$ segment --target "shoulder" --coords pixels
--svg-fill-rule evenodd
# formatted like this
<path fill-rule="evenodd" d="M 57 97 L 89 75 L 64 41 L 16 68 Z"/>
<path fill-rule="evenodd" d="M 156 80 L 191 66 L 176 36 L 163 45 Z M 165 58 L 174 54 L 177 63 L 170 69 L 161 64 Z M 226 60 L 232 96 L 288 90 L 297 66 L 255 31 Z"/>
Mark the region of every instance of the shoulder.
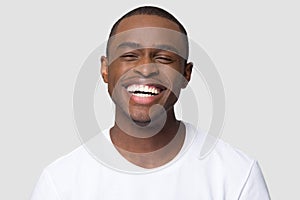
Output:
<path fill-rule="evenodd" d="M 100 169 L 102 168 L 98 166 L 102 165 L 93 158 L 93 157 L 84 146 L 85 145 L 82 145 L 77 148 L 71 152 L 59 158 L 50 164 L 44 169 L 44 173 L 47 173 L 53 180 L 54 184 L 59 185 L 67 183 L 77 182 L 74 180 L 80 176 L 84 177 L 85 172 L 92 172 Z"/>
<path fill-rule="evenodd" d="M 199 144 L 199 141 L 195 141 L 196 145 L 198 142 L 198 146 L 201 146 L 202 149 L 197 152 L 199 161 L 205 166 L 211 170 L 215 170 L 215 172 L 218 172 L 224 176 L 222 177 L 232 180 L 235 178 L 237 178 L 241 180 L 245 180 L 249 174 L 253 167 L 257 162 L 255 159 L 247 155 L 246 153 L 230 144 L 226 142 L 220 138 L 216 138 L 209 135 L 205 135 L 201 141 L 201 144 Z"/>
<path fill-rule="evenodd" d="M 213 158 L 224 162 L 225 161 L 229 164 L 231 165 L 236 164 L 240 167 L 249 167 L 253 165 L 256 161 L 255 159 L 247 155 L 246 153 L 239 149 L 226 142 L 221 139 L 218 139 L 216 143 L 215 148 L 211 151 L 212 155 L 211 155 Z"/>
<path fill-rule="evenodd" d="M 222 165 L 223 167 L 227 166 L 240 168 L 243 169 L 249 169 L 257 161 L 249 156 L 241 150 L 226 142 L 219 137 L 213 136 L 202 130 L 188 123 L 185 123 L 187 129 L 187 133 L 188 137 L 192 138 L 189 143 L 191 143 L 189 151 L 192 153 L 193 157 L 197 158 L 202 163 L 212 163 Z"/>
<path fill-rule="evenodd" d="M 219 140 L 216 147 L 212 153 L 212 157 L 216 160 L 218 164 L 222 164 L 221 167 L 224 172 L 224 180 L 229 183 L 236 186 L 238 190 L 236 194 L 238 195 L 239 199 L 269 200 L 270 198 L 267 186 L 262 172 L 257 160 L 250 157 L 240 150 L 223 141 L 224 140 Z"/>
<path fill-rule="evenodd" d="M 71 166 L 74 166 L 74 164 L 79 164 L 83 162 L 81 161 L 86 161 L 90 159 L 89 154 L 86 150 L 83 145 L 81 145 L 72 151 L 67 154 L 63 156 L 62 156 L 51 163 L 45 168 L 48 171 L 55 171 L 58 169 L 66 169 L 64 168 L 70 169 Z"/>
<path fill-rule="evenodd" d="M 75 183 L 74 178 L 77 176 L 74 176 L 78 170 L 78 166 L 80 166 L 80 163 L 86 163 L 86 160 L 89 160 L 87 151 L 81 146 L 66 155 L 61 157 L 50 164 L 46 167 L 45 167 L 36 184 L 33 192 L 31 196 L 32 200 L 44 199 L 47 200 L 62 199 L 61 195 L 68 192 L 70 190 L 70 186 Z"/>
<path fill-rule="evenodd" d="M 268 199 L 268 190 L 262 173 L 257 160 L 249 156 L 241 150 L 218 138 L 208 135 L 202 131 L 194 128 L 197 136 L 194 141 L 191 149 L 195 165 L 202 171 L 201 175 L 206 177 L 207 181 L 207 185 L 211 185 L 211 188 L 218 188 L 229 196 L 232 197 L 240 197 L 243 199 L 259 199 L 261 198 L 255 196 L 258 191 L 262 195 L 261 199 Z M 207 154 L 201 157 L 201 152 L 205 147 Z"/>

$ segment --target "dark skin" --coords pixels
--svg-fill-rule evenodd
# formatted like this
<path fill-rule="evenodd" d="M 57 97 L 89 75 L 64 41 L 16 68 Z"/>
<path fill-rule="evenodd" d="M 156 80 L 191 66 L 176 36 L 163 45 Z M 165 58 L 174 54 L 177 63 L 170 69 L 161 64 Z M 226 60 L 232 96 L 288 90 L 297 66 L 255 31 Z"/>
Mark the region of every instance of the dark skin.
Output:
<path fill-rule="evenodd" d="M 184 124 L 176 119 L 174 111 L 174 107 L 181 89 L 185 87 L 191 76 L 193 64 L 187 62 L 180 56 L 173 52 L 161 49 L 151 48 L 133 48 L 129 45 L 121 49 L 116 57 L 116 51 L 110 49 L 108 57 L 101 56 L 101 72 L 104 82 L 108 84 L 108 91 L 116 105 L 115 124 L 110 130 L 111 139 L 115 147 L 125 159 L 137 165 L 146 168 L 153 168 L 161 166 L 172 160 L 178 153 L 182 147 L 185 137 L 185 128 Z M 155 27 L 168 29 L 180 32 L 178 25 L 170 20 L 154 15 L 136 15 L 123 19 L 116 30 L 116 34 L 131 30 L 138 28 Z M 166 87 L 154 100 L 148 103 L 140 103 L 131 99 L 124 86 L 128 82 L 136 84 L 148 84 L 159 83 L 166 86 L 167 83 L 163 83 L 164 80 L 168 80 L 168 87 L 172 88 L 172 91 Z M 154 105 L 161 105 L 166 111 L 166 118 L 164 118 L 160 110 L 150 109 Z M 156 127 L 161 127 L 155 135 L 150 135 Z M 179 81 L 178 74 L 186 81 Z M 139 138 L 139 134 L 144 136 Z M 142 45 L 143 41 L 138 43 Z M 114 59 L 109 59 L 114 56 Z"/>

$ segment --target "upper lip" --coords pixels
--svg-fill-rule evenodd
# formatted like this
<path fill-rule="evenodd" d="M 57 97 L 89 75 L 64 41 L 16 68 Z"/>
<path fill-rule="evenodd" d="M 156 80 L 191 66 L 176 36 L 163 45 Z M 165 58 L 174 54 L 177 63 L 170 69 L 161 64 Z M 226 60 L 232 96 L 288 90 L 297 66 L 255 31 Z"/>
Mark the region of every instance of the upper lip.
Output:
<path fill-rule="evenodd" d="M 127 80 L 122 81 L 122 86 L 126 88 L 129 86 L 134 84 L 139 85 L 149 85 L 154 86 L 161 89 L 162 90 L 164 90 L 168 88 L 169 87 L 168 84 L 165 83 L 159 80 L 152 79 L 138 78 L 128 78 L 130 79 L 125 79 Z"/>

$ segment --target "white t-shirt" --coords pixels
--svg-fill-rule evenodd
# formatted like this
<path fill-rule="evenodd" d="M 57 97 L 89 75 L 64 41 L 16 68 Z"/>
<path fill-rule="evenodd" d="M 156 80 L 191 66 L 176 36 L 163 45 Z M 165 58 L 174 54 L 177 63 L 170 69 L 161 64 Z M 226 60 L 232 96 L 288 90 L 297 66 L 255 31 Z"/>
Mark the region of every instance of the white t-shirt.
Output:
<path fill-rule="evenodd" d="M 215 147 L 208 156 L 203 159 L 199 159 L 200 148 L 203 143 L 206 135 L 195 129 L 192 125 L 185 123 L 186 127 L 186 137 L 183 148 L 173 161 L 153 172 L 144 174 L 136 174 L 120 172 L 106 166 L 100 163 L 88 152 L 83 145 L 46 167 L 40 177 L 32 194 L 31 200 L 130 200 L 234 200 L 238 199 L 243 200 L 266 200 L 270 199 L 267 187 L 261 171 L 257 162 L 221 140 L 219 140 Z M 109 137 L 108 130 L 104 134 Z M 192 136 L 196 136 L 194 140 Z"/>

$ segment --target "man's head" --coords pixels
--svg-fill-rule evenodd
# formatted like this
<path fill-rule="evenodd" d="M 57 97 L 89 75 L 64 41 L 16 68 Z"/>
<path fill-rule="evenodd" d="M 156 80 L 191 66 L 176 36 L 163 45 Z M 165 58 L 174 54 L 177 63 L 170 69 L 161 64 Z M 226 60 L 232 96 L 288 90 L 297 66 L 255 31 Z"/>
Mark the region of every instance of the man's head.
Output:
<path fill-rule="evenodd" d="M 135 121 L 147 123 L 157 116 L 158 118 L 159 112 L 150 114 L 150 108 L 156 104 L 163 106 L 167 111 L 172 110 L 180 92 L 181 88 L 184 88 L 190 79 L 192 67 L 192 63 L 187 63 L 188 51 L 188 47 L 187 34 L 184 28 L 174 16 L 162 9 L 154 7 L 147 6 L 134 9 L 125 15 L 116 22 L 111 30 L 107 47 L 107 57 L 101 57 L 102 66 L 101 71 L 104 80 L 108 85 L 108 90 L 112 98 L 116 104 L 116 108 L 122 110 L 124 114 Z"/>
<path fill-rule="evenodd" d="M 171 14 L 165 10 L 158 7 L 150 6 L 143 6 L 134 9 L 130 11 L 117 20 L 112 27 L 109 34 L 109 39 L 107 45 L 106 52 L 107 58 L 108 56 L 108 52 L 110 44 L 110 40 L 116 33 L 119 25 L 123 20 L 132 16 L 140 16 L 142 21 L 143 16 L 144 17 L 146 16 L 144 15 L 157 16 L 166 19 L 168 19 L 178 25 L 179 31 L 187 37 L 187 31 L 186 30 L 182 24 Z M 186 39 L 186 49 L 187 53 L 186 57 L 188 57 L 188 55 L 189 47 L 187 38 Z"/>
<path fill-rule="evenodd" d="M 166 11 L 160 8 L 151 6 L 142 6 L 144 7 L 139 7 L 134 9 L 127 13 L 123 16 L 112 26 L 109 36 L 109 38 L 116 34 L 118 26 L 123 20 L 129 17 L 137 15 L 152 15 L 161 17 L 169 20 L 177 24 L 180 31 L 181 32 L 186 35 L 187 35 L 187 33 L 184 27 L 173 15 Z"/>

